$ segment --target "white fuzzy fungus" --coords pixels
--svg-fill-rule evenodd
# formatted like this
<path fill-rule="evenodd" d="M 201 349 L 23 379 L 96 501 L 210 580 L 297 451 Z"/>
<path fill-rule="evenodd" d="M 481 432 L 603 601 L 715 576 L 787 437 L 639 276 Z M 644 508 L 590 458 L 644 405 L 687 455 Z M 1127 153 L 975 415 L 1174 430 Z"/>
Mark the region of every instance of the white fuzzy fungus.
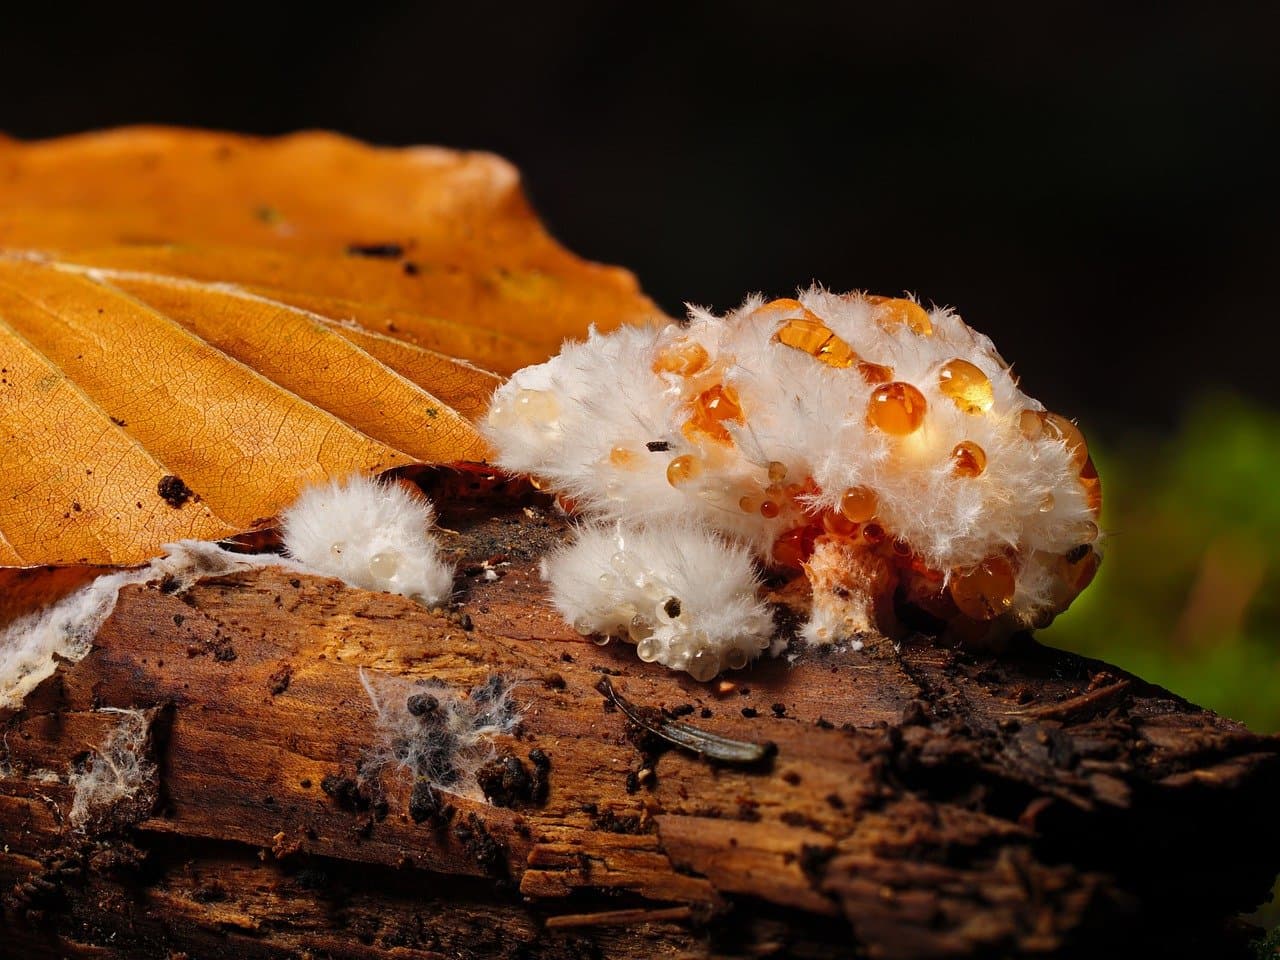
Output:
<path fill-rule="evenodd" d="M 807 575 L 815 597 L 804 636 L 816 644 L 856 639 L 862 632 L 893 630 L 895 601 L 907 601 L 943 620 L 964 636 L 1045 623 L 1083 588 L 1098 565 L 1100 486 L 1080 430 L 1026 395 L 988 338 L 971 329 L 951 309 L 926 310 L 912 300 L 835 294 L 814 287 L 793 300 L 752 299 L 723 318 L 692 308 L 688 326 L 628 327 L 566 345 L 555 359 L 520 371 L 495 394 L 484 428 L 503 468 L 532 475 L 591 521 L 621 524 L 624 537 L 659 521 L 704 525 L 750 547 L 769 568 Z M 569 580 L 584 571 L 562 562 L 552 577 L 556 596 L 584 596 Z"/>
<path fill-rule="evenodd" d="M 150 723 L 148 713 L 135 709 L 103 708 L 97 712 L 116 714 L 121 718 L 108 734 L 103 743 L 96 747 L 82 770 L 72 770 L 67 780 L 73 791 L 73 801 L 68 819 L 74 827 L 81 828 L 94 814 L 104 810 L 121 800 L 133 796 L 156 775 L 156 767 L 145 757 Z"/>
<path fill-rule="evenodd" d="M 428 605 L 447 601 L 452 591 L 454 569 L 441 558 L 438 541 L 430 534 L 435 514 L 429 501 L 394 482 L 383 482 L 357 475 L 308 489 L 281 515 L 286 551 L 309 571 L 334 576 L 353 586 L 403 595 Z"/>
<path fill-rule="evenodd" d="M 555 608 L 583 635 L 616 636 L 634 642 L 639 659 L 689 672 L 697 680 L 709 680 L 723 669 L 740 669 L 769 646 L 773 630 L 772 612 L 757 597 L 758 581 L 749 551 L 705 527 L 683 520 L 630 528 L 618 524 L 581 527 L 573 543 L 544 559 L 543 574 L 550 581 Z"/>

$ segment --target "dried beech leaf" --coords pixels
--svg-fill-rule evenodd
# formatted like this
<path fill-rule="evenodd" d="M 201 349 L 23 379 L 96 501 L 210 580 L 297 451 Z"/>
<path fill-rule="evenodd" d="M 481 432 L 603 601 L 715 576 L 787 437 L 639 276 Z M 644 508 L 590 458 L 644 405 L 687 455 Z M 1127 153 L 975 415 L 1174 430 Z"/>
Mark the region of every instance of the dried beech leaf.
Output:
<path fill-rule="evenodd" d="M 330 134 L 305 134 L 274 140 L 144 127 L 26 145 L 0 138 L 0 423 L 5 455 L 0 464 L 0 566 L 127 564 L 144 561 L 173 539 L 222 537 L 264 524 L 307 483 L 351 471 L 378 472 L 414 464 L 484 460 L 488 450 L 472 425 L 505 372 L 547 358 L 565 337 L 658 315 L 627 272 L 584 262 L 556 245 L 530 212 L 513 169 L 497 157 L 435 149 L 379 150 Z M 0 590 L 33 597 L 59 592 L 76 576 L 32 588 L 34 570 L 0 575 Z"/>

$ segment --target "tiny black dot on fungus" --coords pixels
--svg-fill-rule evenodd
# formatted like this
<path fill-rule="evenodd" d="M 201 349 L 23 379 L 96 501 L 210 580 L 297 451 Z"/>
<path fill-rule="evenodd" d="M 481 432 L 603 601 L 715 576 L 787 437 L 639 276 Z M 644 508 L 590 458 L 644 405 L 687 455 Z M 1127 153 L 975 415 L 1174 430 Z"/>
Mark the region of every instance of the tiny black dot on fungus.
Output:
<path fill-rule="evenodd" d="M 669 709 L 668 714 L 673 717 L 680 717 L 687 716 L 693 713 L 695 708 L 692 704 L 685 703 Z"/>
<path fill-rule="evenodd" d="M 409 276 L 415 276 L 419 274 L 420 269 L 417 263 L 410 261 L 405 261 L 402 266 L 403 272 Z"/>
<path fill-rule="evenodd" d="M 79 502 L 72 502 L 72 508 L 74 512 L 82 512 L 82 507 Z"/>
<path fill-rule="evenodd" d="M 193 492 L 180 477 L 172 475 L 163 476 L 157 486 L 158 495 L 170 506 L 176 509 L 180 508 L 192 497 Z"/>
<path fill-rule="evenodd" d="M 110 417 L 111 422 L 119 427 L 123 427 L 127 426 L 127 422 L 122 419 L 114 417 Z"/>
<path fill-rule="evenodd" d="M 664 452 L 669 451 L 670 445 L 668 441 L 660 440 L 658 441 L 651 441 L 646 443 L 647 449 L 651 452 Z"/>
<path fill-rule="evenodd" d="M 758 711 L 753 707 L 744 707 L 741 711 L 743 717 L 748 718 L 754 718 L 758 716 Z"/>
<path fill-rule="evenodd" d="M 346 253 L 351 256 L 387 259 L 398 259 L 404 255 L 404 246 L 394 242 L 385 242 L 383 243 L 352 243 L 347 245 Z"/>
<path fill-rule="evenodd" d="M 703 707 L 700 712 L 700 717 L 704 719 L 708 719 L 713 717 L 713 711 L 707 707 Z"/>
<path fill-rule="evenodd" d="M 784 704 L 780 702 L 776 702 L 771 705 L 771 709 L 775 717 L 782 718 L 786 716 L 786 708 Z"/>

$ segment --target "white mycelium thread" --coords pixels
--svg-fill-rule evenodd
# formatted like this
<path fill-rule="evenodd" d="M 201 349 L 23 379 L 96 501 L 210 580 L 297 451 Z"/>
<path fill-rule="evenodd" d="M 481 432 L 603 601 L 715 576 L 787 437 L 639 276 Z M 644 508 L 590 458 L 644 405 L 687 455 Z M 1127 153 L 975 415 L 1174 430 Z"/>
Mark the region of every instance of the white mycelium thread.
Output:
<path fill-rule="evenodd" d="M 769 646 L 773 630 L 772 613 L 757 597 L 758 581 L 748 550 L 701 526 L 685 522 L 656 522 L 641 528 L 624 528 L 620 525 L 589 526 L 579 530 L 574 543 L 544 560 L 544 575 L 551 583 L 554 606 L 581 633 L 625 638 L 635 644 L 639 658 L 689 672 L 695 679 L 709 680 L 725 668 L 740 669 Z"/>
<path fill-rule="evenodd" d="M 1100 487 L 1078 428 L 1024 394 L 989 339 L 968 327 L 950 309 L 925 310 L 911 300 L 834 294 L 815 287 L 794 300 L 751 299 L 723 319 L 693 308 L 687 327 L 627 328 L 566 346 L 552 361 L 520 371 L 496 393 L 484 428 L 506 469 L 533 475 L 591 521 L 620 523 L 624 536 L 661 520 L 703 525 L 750 546 L 767 566 L 807 574 L 815 594 L 805 637 L 820 644 L 853 639 L 867 630 L 893 631 L 895 596 L 931 613 L 965 636 L 1047 622 L 1073 599 L 1096 570 Z M 581 571 L 563 561 L 551 571 L 557 596 L 583 589 L 567 582 Z"/>
<path fill-rule="evenodd" d="M 441 559 L 438 542 L 430 533 L 434 512 L 429 502 L 397 485 L 354 476 L 342 481 L 307 489 L 283 516 L 286 545 L 293 559 L 271 554 L 242 554 L 224 549 L 215 543 L 189 540 L 164 546 L 166 553 L 143 568 L 107 573 L 50 606 L 18 618 L 0 628 L 0 708 L 20 706 L 28 693 L 55 671 L 58 658 L 76 661 L 88 654 L 95 636 L 114 608 L 120 591 L 125 585 L 165 580 L 167 592 L 182 592 L 203 577 L 274 565 L 305 572 L 337 577 L 354 586 L 405 595 L 425 604 L 441 603 L 451 595 L 453 568 Z"/>
<path fill-rule="evenodd" d="M 169 592 L 183 592 L 200 578 L 284 562 L 281 557 L 237 554 L 223 549 L 211 542 L 182 541 L 164 546 L 166 554 L 142 568 L 106 574 L 49 606 L 17 618 L 0 630 L 0 707 L 20 707 L 27 694 L 55 671 L 59 659 L 78 661 L 90 651 L 94 637 L 115 607 L 121 589 L 129 584 L 166 580 Z"/>
<path fill-rule="evenodd" d="M 145 751 L 149 727 L 148 714 L 138 709 L 103 708 L 98 712 L 117 714 L 121 718 L 100 745 L 95 748 L 84 769 L 70 774 L 68 781 L 73 790 L 73 801 L 69 816 L 71 824 L 79 829 L 95 813 L 110 807 L 118 801 L 135 795 L 156 773 L 156 767 L 146 758 Z"/>
<path fill-rule="evenodd" d="M 435 514 L 430 502 L 398 485 L 355 475 L 308 489 L 281 515 L 286 551 L 309 571 L 333 576 L 358 587 L 404 595 L 428 605 L 447 601 L 452 591 L 454 569 L 441 558 L 438 541 L 430 534 Z"/>

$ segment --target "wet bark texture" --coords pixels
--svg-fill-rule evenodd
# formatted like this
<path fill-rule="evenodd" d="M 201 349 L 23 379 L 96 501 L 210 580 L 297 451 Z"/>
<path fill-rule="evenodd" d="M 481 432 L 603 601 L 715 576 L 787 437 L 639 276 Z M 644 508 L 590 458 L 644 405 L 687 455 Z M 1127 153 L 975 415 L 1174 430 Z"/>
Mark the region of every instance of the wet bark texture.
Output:
<path fill-rule="evenodd" d="M 1264 899 L 1280 862 L 1280 745 L 1104 664 L 1021 641 L 997 657 L 941 647 L 922 637 L 824 656 L 803 649 L 706 686 L 637 660 L 626 645 L 596 646 L 562 624 L 544 603 L 536 559 L 566 528 L 546 507 L 509 501 L 445 519 L 464 570 L 458 609 L 432 613 L 408 601 L 274 568 L 205 581 L 177 596 L 154 584 L 127 588 L 86 660 L 63 666 L 16 711 L 0 715 L 5 747 L 0 785 L 0 885 L 7 956 L 130 957 L 651 957 L 1116 955 L 1229 956 L 1244 942 L 1231 917 Z M 497 676 L 513 682 L 522 719 L 515 733 L 494 738 L 497 761 L 482 776 L 490 802 L 434 791 L 394 764 L 375 769 L 367 762 L 383 740 L 361 673 L 437 680 L 465 694 Z M 120 720 L 102 707 L 151 709 L 150 778 L 142 790 L 73 829 L 69 774 Z M 731 738 L 776 744 L 772 758 L 747 768 L 713 763 L 639 733 L 597 687 L 604 676 L 629 703 Z"/>

